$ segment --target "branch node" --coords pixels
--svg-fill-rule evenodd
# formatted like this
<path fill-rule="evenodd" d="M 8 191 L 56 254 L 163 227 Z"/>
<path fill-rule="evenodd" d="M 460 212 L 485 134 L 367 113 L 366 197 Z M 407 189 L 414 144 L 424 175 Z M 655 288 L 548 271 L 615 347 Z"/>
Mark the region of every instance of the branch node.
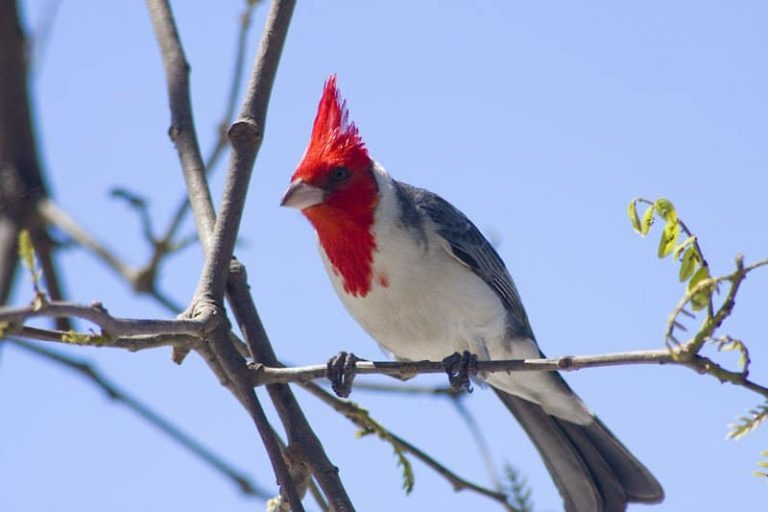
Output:
<path fill-rule="evenodd" d="M 574 356 L 564 356 L 559 359 L 557 365 L 559 369 L 566 370 L 571 370 L 576 369 L 574 361 Z"/>
<path fill-rule="evenodd" d="M 230 260 L 229 269 L 229 273 L 233 278 L 242 279 L 244 282 L 247 281 L 247 271 L 245 266 L 238 260 L 234 257 Z"/>
<path fill-rule="evenodd" d="M 232 124 L 227 131 L 227 135 L 232 145 L 246 145 L 256 147 L 261 142 L 263 135 L 262 131 L 254 119 L 247 117 L 241 117 Z"/>
<path fill-rule="evenodd" d="M 168 135 L 170 139 L 173 143 L 176 143 L 178 139 L 182 132 L 182 130 L 180 126 L 175 124 L 173 124 L 169 127 L 168 131 Z"/>

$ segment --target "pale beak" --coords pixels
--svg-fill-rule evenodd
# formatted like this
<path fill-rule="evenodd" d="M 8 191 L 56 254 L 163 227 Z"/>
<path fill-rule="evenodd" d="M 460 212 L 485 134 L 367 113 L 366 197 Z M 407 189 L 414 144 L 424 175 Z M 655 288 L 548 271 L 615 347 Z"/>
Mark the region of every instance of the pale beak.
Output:
<path fill-rule="evenodd" d="M 289 186 L 284 195 L 281 202 L 281 206 L 296 208 L 302 210 L 320 204 L 324 201 L 326 192 L 322 189 L 311 185 L 301 180 L 294 182 Z"/>

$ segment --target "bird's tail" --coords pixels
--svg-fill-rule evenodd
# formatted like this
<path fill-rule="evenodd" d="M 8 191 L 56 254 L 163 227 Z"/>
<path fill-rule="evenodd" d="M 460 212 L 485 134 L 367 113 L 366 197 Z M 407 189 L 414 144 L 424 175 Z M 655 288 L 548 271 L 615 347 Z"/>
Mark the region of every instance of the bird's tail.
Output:
<path fill-rule="evenodd" d="M 539 405 L 498 390 L 493 389 L 523 427 L 539 451 L 564 501 L 566 512 L 608 512 L 625 511 L 628 502 L 658 503 L 664 499 L 663 489 L 655 478 L 622 444 L 598 418 L 588 425 L 579 425 L 547 414 Z"/>

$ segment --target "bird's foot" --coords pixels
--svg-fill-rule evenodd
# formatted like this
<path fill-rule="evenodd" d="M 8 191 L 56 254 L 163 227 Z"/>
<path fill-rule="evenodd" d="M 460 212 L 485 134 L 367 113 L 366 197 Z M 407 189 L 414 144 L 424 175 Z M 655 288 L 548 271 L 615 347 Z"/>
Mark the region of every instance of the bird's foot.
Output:
<path fill-rule="evenodd" d="M 470 394 L 473 390 L 469 377 L 470 373 L 476 373 L 477 363 L 477 356 L 465 350 L 463 353 L 456 352 L 442 360 L 451 386 L 456 391 L 466 390 Z"/>
<path fill-rule="evenodd" d="M 330 358 L 327 363 L 326 373 L 326 377 L 330 380 L 332 388 L 336 395 L 342 398 L 346 398 L 350 395 L 353 382 L 356 372 L 356 362 L 362 360 L 352 353 L 342 351 Z"/>

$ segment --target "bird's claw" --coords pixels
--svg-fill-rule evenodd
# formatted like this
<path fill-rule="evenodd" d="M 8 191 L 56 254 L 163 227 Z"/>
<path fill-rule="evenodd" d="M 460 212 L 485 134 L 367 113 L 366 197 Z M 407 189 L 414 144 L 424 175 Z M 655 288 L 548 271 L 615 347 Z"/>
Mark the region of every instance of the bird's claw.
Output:
<path fill-rule="evenodd" d="M 327 363 L 326 373 L 326 377 L 330 380 L 332 388 L 336 395 L 342 398 L 346 398 L 350 395 L 353 382 L 356 372 L 356 362 L 362 360 L 352 353 L 342 351 L 330 358 Z"/>
<path fill-rule="evenodd" d="M 463 353 L 456 352 L 442 360 L 451 386 L 456 391 L 466 390 L 470 394 L 473 390 L 469 377 L 470 373 L 476 373 L 477 365 L 477 356 L 465 350 Z"/>

